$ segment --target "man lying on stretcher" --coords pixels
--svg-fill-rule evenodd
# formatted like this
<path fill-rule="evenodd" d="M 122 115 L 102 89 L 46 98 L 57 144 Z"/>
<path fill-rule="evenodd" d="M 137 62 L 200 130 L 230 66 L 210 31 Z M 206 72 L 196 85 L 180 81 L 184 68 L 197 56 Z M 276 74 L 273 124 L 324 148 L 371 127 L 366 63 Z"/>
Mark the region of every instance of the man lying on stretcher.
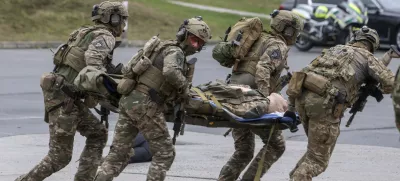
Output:
<path fill-rule="evenodd" d="M 292 132 L 297 131 L 297 125 L 300 123 L 296 114 L 292 112 L 288 112 L 288 103 L 281 95 L 274 93 L 267 97 L 263 95 L 256 90 L 252 89 L 244 85 L 228 85 L 221 81 L 214 81 L 194 87 L 190 90 L 189 97 L 182 106 L 185 111 L 185 118 L 184 122 L 187 124 L 211 127 L 252 128 L 257 127 L 270 129 L 274 124 L 279 129 L 290 129 Z M 102 106 L 105 106 L 114 112 L 118 112 L 118 108 L 112 106 L 118 106 L 117 102 L 120 96 L 116 90 L 120 78 L 112 77 L 95 69 L 85 68 L 73 82 L 79 89 L 95 94 L 102 95 L 103 99 L 100 103 L 103 102 Z M 176 122 L 174 111 L 170 110 L 165 113 L 168 122 Z M 112 100 L 113 104 L 104 104 L 107 99 Z"/>
<path fill-rule="evenodd" d="M 297 127 L 299 121 L 295 113 L 287 112 L 288 104 L 286 100 L 279 94 L 273 93 L 269 96 L 266 97 L 256 90 L 252 89 L 245 85 L 228 85 L 221 81 L 214 81 L 191 88 L 189 95 L 190 97 L 184 106 L 186 113 L 185 122 L 187 124 L 211 127 L 259 127 L 270 128 L 274 125 L 277 125 L 279 129 L 291 129 L 291 131 L 297 131 Z M 174 121 L 170 119 L 169 121 Z"/>

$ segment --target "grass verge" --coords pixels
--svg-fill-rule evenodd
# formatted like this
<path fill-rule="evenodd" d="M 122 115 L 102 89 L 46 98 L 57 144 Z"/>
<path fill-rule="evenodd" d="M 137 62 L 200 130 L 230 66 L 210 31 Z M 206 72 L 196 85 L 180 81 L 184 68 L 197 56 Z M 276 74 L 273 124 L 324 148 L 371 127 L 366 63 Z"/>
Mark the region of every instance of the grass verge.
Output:
<path fill-rule="evenodd" d="M 52 0 L 36 0 L 32 1 L 20 0 L 3 0 L 0 6 L 0 37 L 0 41 L 56 41 L 60 40 L 65 41 L 73 30 L 82 25 L 86 25 L 91 24 L 90 16 L 92 6 L 102 1 L 96 0 L 60 0 L 56 1 Z M 233 25 L 241 16 L 236 15 L 220 13 L 178 6 L 178 5 L 171 4 L 164 0 L 129 0 L 129 12 L 128 33 L 127 35 L 129 40 L 146 40 L 159 33 L 161 38 L 175 38 L 175 34 L 179 26 L 184 19 L 201 15 L 210 27 L 213 35 L 213 39 L 216 40 L 225 33 L 224 32 L 229 25 Z M 255 5 L 244 0 L 242 4 L 232 3 L 232 8 L 243 6 L 253 6 Z M 221 1 L 202 0 L 200 4 L 212 5 L 219 6 L 212 3 Z M 268 24 L 267 19 L 263 23 Z M 230 2 L 240 2 L 235 0 Z M 226 2 L 229 0 L 220 0 Z M 242 10 L 251 10 L 252 8 Z M 196 0 L 189 0 L 194 2 Z"/>
<path fill-rule="evenodd" d="M 278 9 L 280 4 L 283 0 L 181 0 L 179 1 L 198 4 L 212 6 L 231 9 L 245 11 L 258 13 L 269 14 L 275 9 Z"/>

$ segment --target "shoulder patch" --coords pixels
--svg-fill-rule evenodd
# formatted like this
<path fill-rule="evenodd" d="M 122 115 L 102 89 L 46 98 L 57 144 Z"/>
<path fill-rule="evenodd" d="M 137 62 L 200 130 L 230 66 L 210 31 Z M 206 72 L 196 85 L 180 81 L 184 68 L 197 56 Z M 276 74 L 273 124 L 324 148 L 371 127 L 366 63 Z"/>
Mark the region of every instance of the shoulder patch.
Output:
<path fill-rule="evenodd" d="M 273 51 L 269 53 L 269 57 L 272 59 L 281 59 L 282 58 L 280 49 L 277 49 L 273 50 Z"/>

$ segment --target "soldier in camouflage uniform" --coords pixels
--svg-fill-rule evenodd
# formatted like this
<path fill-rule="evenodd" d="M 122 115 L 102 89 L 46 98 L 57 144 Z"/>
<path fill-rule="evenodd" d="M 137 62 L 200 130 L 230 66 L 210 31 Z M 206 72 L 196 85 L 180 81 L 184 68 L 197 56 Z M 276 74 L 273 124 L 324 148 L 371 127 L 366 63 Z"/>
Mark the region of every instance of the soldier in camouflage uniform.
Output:
<path fill-rule="evenodd" d="M 395 78 L 395 84 L 394 89 L 392 93 L 392 98 L 395 115 L 395 123 L 398 130 L 400 131 L 400 74 L 400 65 L 396 73 Z M 396 58 L 400 58 L 399 54 Z"/>
<path fill-rule="evenodd" d="M 241 84 L 250 85 L 250 88 L 257 89 L 266 96 L 270 95 L 273 92 L 280 92 L 276 88 L 280 75 L 284 68 L 287 68 L 288 45 L 294 45 L 299 32 L 303 28 L 303 23 L 297 15 L 289 11 L 282 10 L 280 11 L 275 10 L 271 15 L 271 32 L 263 32 L 258 40 L 254 43 L 246 56 L 249 57 L 259 57 L 255 61 L 247 60 L 240 60 L 236 70 L 233 70 L 230 82 L 232 84 Z M 250 166 L 244 174 L 242 180 L 254 180 L 260 159 L 265 152 L 265 158 L 262 171 L 262 175 L 279 159 L 285 150 L 285 144 L 283 136 L 280 130 L 274 131 L 270 139 L 268 146 L 264 145 L 252 162 L 255 146 L 255 134 L 257 134 L 263 141 L 266 144 L 270 134 L 268 130 L 262 129 L 253 129 L 242 128 L 238 129 L 233 129 L 232 133 L 235 143 L 235 151 L 229 160 L 221 170 L 218 181 L 232 181 L 237 179 L 240 174 L 251 161 Z"/>
<path fill-rule="evenodd" d="M 185 106 L 185 110 L 188 115 L 194 114 L 197 115 L 211 115 L 225 117 L 217 111 L 215 114 L 215 110 L 221 108 L 225 108 L 235 115 L 244 118 L 258 118 L 266 114 L 276 112 L 286 112 L 288 107 L 287 102 L 280 94 L 272 93 L 266 97 L 256 90 L 252 89 L 247 85 L 234 85 L 225 83 L 218 80 L 199 85 L 191 89 L 189 95 L 191 98 Z M 221 107 L 216 106 L 216 109 L 209 104 L 204 101 L 213 101 L 216 105 L 220 104 Z M 207 94 L 211 94 L 216 99 L 214 100 Z"/>
<path fill-rule="evenodd" d="M 393 89 L 394 79 L 393 73 L 386 67 L 393 56 L 393 53 L 389 51 L 379 60 L 374 57 L 373 53 L 379 46 L 379 36 L 375 30 L 364 26 L 361 30 L 357 31 L 348 45 L 338 45 L 329 49 L 312 61 L 312 63 L 297 73 L 294 73 L 288 89 L 289 101 L 289 111 L 298 111 L 308 139 L 307 151 L 290 173 L 291 180 L 296 181 L 311 181 L 313 177 L 317 176 L 326 170 L 340 132 L 340 120 L 346 108 L 351 106 L 357 100 L 358 90 L 362 84 L 372 80 L 380 83 L 382 91 L 387 94 L 391 93 Z M 292 91 L 291 87 L 298 87 L 300 91 Z M 302 85 L 300 86 L 291 86 L 293 85 Z"/>
<path fill-rule="evenodd" d="M 120 109 L 119 118 L 115 128 L 115 132 L 112 147 L 98 171 L 96 176 L 95 181 L 109 181 L 118 176 L 126 166 L 131 156 L 132 141 L 140 131 L 148 142 L 153 156 L 152 161 L 147 174 L 147 181 L 163 181 L 175 158 L 175 150 L 168 129 L 164 115 L 166 104 L 170 105 L 180 101 L 178 99 L 186 98 L 189 92 L 189 85 L 187 81 L 187 62 L 186 57 L 200 51 L 204 45 L 211 37 L 211 31 L 207 24 L 203 21 L 201 17 L 196 17 L 184 21 L 177 34 L 177 40 L 162 41 L 149 53 L 149 49 L 153 44 L 146 46 L 137 53 L 145 52 L 140 56 L 135 56 L 123 69 L 124 78 L 118 86 L 120 87 L 119 91 L 123 96 L 120 101 Z M 137 63 L 132 63 L 135 57 L 141 58 Z M 147 60 L 151 63 L 146 64 Z"/>
<path fill-rule="evenodd" d="M 87 66 L 91 66 L 97 69 L 105 71 L 105 66 L 109 62 L 116 42 L 115 38 L 122 34 L 128 15 L 126 8 L 119 2 L 109 2 L 107 1 L 95 6 L 92 13 L 92 19 L 96 24 L 88 27 L 82 27 L 72 33 L 69 41 L 58 49 L 54 58 L 54 62 L 56 66 L 53 72 L 44 74 L 41 80 L 41 86 L 43 91 L 46 116 L 45 121 L 49 123 L 50 138 L 49 145 L 49 151 L 42 161 L 26 174 L 23 175 L 16 179 L 18 181 L 41 181 L 68 165 L 71 160 L 72 156 L 74 138 L 76 131 L 87 138 L 85 147 L 80 157 L 78 170 L 74 179 L 76 181 L 92 181 L 94 177 L 107 141 L 107 130 L 103 124 L 90 112 L 89 108 L 96 106 L 96 101 L 93 101 L 93 97 L 85 97 L 85 104 L 78 103 L 79 100 L 73 95 L 64 92 L 64 88 L 73 86 L 73 81 L 80 71 Z"/>

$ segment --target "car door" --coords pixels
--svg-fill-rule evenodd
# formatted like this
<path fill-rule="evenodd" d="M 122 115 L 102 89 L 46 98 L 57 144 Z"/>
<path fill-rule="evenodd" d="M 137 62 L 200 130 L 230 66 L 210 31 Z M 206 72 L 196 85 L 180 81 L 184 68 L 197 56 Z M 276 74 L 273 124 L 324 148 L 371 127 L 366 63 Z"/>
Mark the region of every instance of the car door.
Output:
<path fill-rule="evenodd" d="M 376 3 L 375 1 L 371 0 L 361 0 L 365 5 L 368 9 L 368 22 L 367 26 L 376 30 L 379 35 L 381 40 L 383 41 L 387 41 L 389 38 L 389 26 L 385 20 L 386 17 L 383 16 L 379 14 L 380 12 L 380 8 Z"/>

